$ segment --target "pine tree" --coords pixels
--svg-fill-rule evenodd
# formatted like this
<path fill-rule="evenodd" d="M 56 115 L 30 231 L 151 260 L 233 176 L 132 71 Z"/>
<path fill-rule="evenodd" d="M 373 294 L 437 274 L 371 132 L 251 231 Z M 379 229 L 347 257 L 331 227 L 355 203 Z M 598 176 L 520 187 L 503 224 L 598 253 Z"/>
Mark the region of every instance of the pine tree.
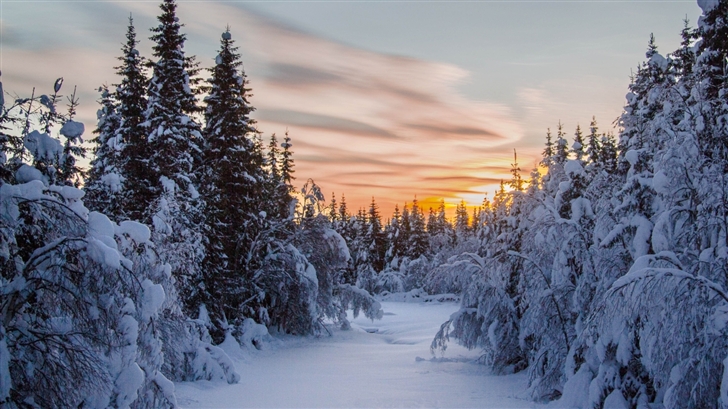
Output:
<path fill-rule="evenodd" d="M 292 174 L 296 173 L 294 169 L 295 165 L 292 157 L 293 153 L 291 150 L 292 146 L 291 140 L 287 130 L 282 145 L 283 150 L 280 157 L 280 167 L 281 189 L 276 196 L 279 212 L 278 216 L 282 219 L 286 219 L 293 216 L 293 206 L 294 200 L 292 196 L 295 190 L 292 184 L 295 178 Z"/>
<path fill-rule="evenodd" d="M 386 228 L 386 234 L 387 250 L 385 254 L 385 263 L 393 268 L 398 268 L 400 262 L 405 253 L 405 244 L 403 240 L 404 236 L 402 230 L 402 217 L 398 205 L 396 204 L 392 217 Z"/>
<path fill-rule="evenodd" d="M 213 336 L 220 337 L 222 329 L 219 325 L 226 319 L 234 321 L 239 318 L 241 292 L 250 286 L 242 280 L 252 275 L 245 268 L 242 258 L 258 230 L 259 207 L 263 201 L 267 177 L 257 159 L 252 157 L 256 152 L 252 138 L 257 132 L 250 114 L 254 109 L 248 101 L 245 74 L 239 71 L 242 63 L 229 30 L 222 34 L 220 49 L 214 66 L 211 70 L 210 92 L 206 99 L 205 125 L 204 136 L 205 142 L 201 189 L 207 203 L 205 214 L 206 255 L 203 266 L 204 278 L 194 278 L 186 287 L 190 293 L 184 295 L 190 312 L 198 310 L 201 303 L 205 304 L 216 329 Z M 205 289 L 205 294 L 195 294 L 201 287 Z"/>
<path fill-rule="evenodd" d="M 600 141 L 600 137 L 598 133 L 598 127 L 597 122 L 595 117 L 593 117 L 589 128 L 590 132 L 588 138 L 588 142 L 586 150 L 586 154 L 589 164 L 589 170 L 601 166 L 601 159 L 599 155 L 602 148 Z"/>
<path fill-rule="evenodd" d="M 415 198 L 412 204 L 412 208 L 408 218 L 410 228 L 410 232 L 408 236 L 408 256 L 412 259 L 416 259 L 425 254 L 428 248 L 428 236 L 426 230 L 426 224 L 424 215 L 422 210 L 419 206 L 418 200 Z"/>
<path fill-rule="evenodd" d="M 468 213 L 467 212 L 467 208 L 464 200 L 460 200 L 462 201 L 457 205 L 456 209 L 455 226 L 455 230 L 458 237 L 462 239 L 468 235 L 470 222 Z"/>
<path fill-rule="evenodd" d="M 328 212 L 327 216 L 329 220 L 332 225 L 336 225 L 338 223 L 339 219 L 338 205 L 337 205 L 335 193 L 333 191 L 331 201 L 328 207 Z"/>
<path fill-rule="evenodd" d="M 575 132 L 574 139 L 572 146 L 572 151 L 574 154 L 576 160 L 583 162 L 584 154 L 584 141 L 583 134 L 579 125 L 578 124 Z"/>
<path fill-rule="evenodd" d="M 542 165 L 548 168 L 551 164 L 553 160 L 555 153 L 554 145 L 552 141 L 552 137 L 551 132 L 549 127 L 547 130 L 545 147 L 542 153 L 543 158 L 541 162 Z"/>
<path fill-rule="evenodd" d="M 568 144 L 565 138 L 564 139 L 565 135 L 563 131 L 563 125 L 559 122 L 557 130 L 557 138 L 555 144 L 556 145 L 555 150 L 554 161 L 556 164 L 563 165 L 568 159 L 569 153 Z"/>
<path fill-rule="evenodd" d="M 339 215 L 339 219 L 343 222 L 348 222 L 351 217 L 352 216 L 348 213 L 348 209 L 346 203 L 345 195 L 343 194 L 342 193 L 341 202 L 338 209 Z"/>
<path fill-rule="evenodd" d="M 176 16 L 177 5 L 174 0 L 164 0 L 160 6 L 162 12 L 157 18 L 160 24 L 151 31 L 155 33 L 151 38 L 155 43 L 153 50 L 157 61 L 153 63 L 153 76 L 147 87 L 148 98 L 144 126 L 148 131 L 148 150 L 145 170 L 151 171 L 152 178 L 149 192 L 153 203 L 146 209 L 144 220 L 151 219 L 154 228 L 153 237 L 164 260 L 170 264 L 182 298 L 188 302 L 199 303 L 195 295 L 202 280 L 202 263 L 205 256 L 203 200 L 198 191 L 202 160 L 202 139 L 201 128 L 194 116 L 200 111 L 193 88 L 195 84 L 190 78 L 198 72 L 193 57 L 186 57 L 183 50 L 186 36 L 179 32 L 182 26 Z M 188 303 L 188 313 L 193 314 Z"/>
<path fill-rule="evenodd" d="M 122 178 L 120 214 L 132 220 L 147 220 L 149 203 L 153 202 L 158 181 L 158 176 L 153 170 L 149 162 L 151 146 L 148 141 L 148 129 L 145 125 L 147 104 L 146 92 L 148 81 L 144 67 L 146 60 L 141 57 L 136 47 L 138 43 L 132 17 L 130 16 L 126 35 L 127 41 L 122 48 L 122 56 L 117 59 L 121 61 L 121 66 L 116 67 L 118 75 L 122 77 L 121 83 L 117 85 L 114 96 L 118 104 L 119 126 L 117 132 L 122 148 L 120 171 Z"/>
<path fill-rule="evenodd" d="M 381 217 L 379 213 L 379 209 L 373 196 L 372 201 L 369 208 L 367 216 L 368 226 L 364 244 L 368 246 L 369 262 L 375 272 L 380 272 L 384 269 L 386 248 L 386 237 L 383 231 Z"/>
<path fill-rule="evenodd" d="M 155 34 L 150 38 L 155 42 L 153 55 L 158 59 L 153 65 L 154 75 L 148 87 L 148 108 L 145 114 L 149 132 L 148 140 L 152 143 L 152 155 L 149 161 L 153 171 L 174 181 L 180 188 L 183 195 L 190 191 L 190 187 L 194 187 L 194 173 L 200 164 L 202 139 L 199 125 L 192 115 L 197 114 L 200 110 L 194 93 L 191 88 L 192 83 L 189 79 L 199 71 L 193 57 L 186 57 L 183 50 L 186 37 L 180 33 L 181 26 L 176 15 L 177 5 L 174 0 L 164 0 L 160 7 L 163 13 L 157 17 L 161 25 L 152 29 Z"/>
<path fill-rule="evenodd" d="M 91 162 L 91 169 L 84 187 L 86 204 L 89 209 L 102 212 L 117 222 L 121 222 L 122 211 L 120 195 L 123 181 L 122 158 L 123 144 L 117 132 L 119 128 L 121 121 L 118 111 L 118 104 L 114 96 L 109 90 L 107 86 L 99 87 L 101 94 L 100 102 L 101 106 L 97 114 L 99 124 L 94 132 L 97 136 L 91 141 L 95 144 L 93 152 L 95 157 Z"/>
<path fill-rule="evenodd" d="M 514 163 L 511 164 L 511 173 L 512 177 L 509 183 L 510 187 L 519 192 L 524 191 L 524 185 L 525 181 L 521 178 L 520 173 L 521 169 L 518 165 L 517 158 L 517 154 L 514 148 Z"/>

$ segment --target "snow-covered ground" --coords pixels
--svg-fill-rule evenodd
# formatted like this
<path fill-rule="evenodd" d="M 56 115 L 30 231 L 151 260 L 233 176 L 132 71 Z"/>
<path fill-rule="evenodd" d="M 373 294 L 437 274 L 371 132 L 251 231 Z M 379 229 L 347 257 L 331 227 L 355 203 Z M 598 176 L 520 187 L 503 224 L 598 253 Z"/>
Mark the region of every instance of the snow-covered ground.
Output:
<path fill-rule="evenodd" d="M 353 321 L 351 331 L 332 330 L 332 336 L 310 337 L 277 337 L 261 351 L 230 351 L 241 378 L 240 383 L 231 385 L 219 382 L 176 383 L 178 402 L 182 408 L 304 408 L 327 407 L 341 408 L 356 407 L 417 407 L 526 408 L 539 406 L 520 397 L 526 386 L 526 375 L 494 376 L 483 366 L 473 362 L 478 356 L 478 351 L 469 351 L 451 342 L 445 355 L 432 358 L 429 348 L 432 339 L 439 327 L 459 307 L 454 303 L 427 302 L 423 303 L 383 302 L 384 316 L 382 320 L 373 322 L 361 316 Z"/>

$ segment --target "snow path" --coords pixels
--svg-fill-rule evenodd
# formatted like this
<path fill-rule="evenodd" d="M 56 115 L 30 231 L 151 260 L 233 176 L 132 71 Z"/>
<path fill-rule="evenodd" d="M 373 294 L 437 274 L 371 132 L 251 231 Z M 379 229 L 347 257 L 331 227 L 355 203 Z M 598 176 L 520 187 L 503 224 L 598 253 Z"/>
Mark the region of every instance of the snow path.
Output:
<path fill-rule="evenodd" d="M 241 351 L 232 357 L 242 380 L 234 385 L 217 382 L 176 383 L 176 389 L 179 405 L 184 408 L 292 408 L 407 407 L 529 408 L 540 406 L 518 397 L 526 389 L 526 375 L 491 376 L 486 368 L 473 362 L 478 356 L 478 351 L 468 351 L 452 342 L 443 358 L 432 359 L 429 346 L 440 325 L 459 307 L 453 303 L 413 303 L 383 302 L 384 316 L 382 320 L 373 322 L 361 316 L 352 322 L 352 331 L 334 330 L 332 337 L 277 337 L 276 343 L 261 351 Z"/>

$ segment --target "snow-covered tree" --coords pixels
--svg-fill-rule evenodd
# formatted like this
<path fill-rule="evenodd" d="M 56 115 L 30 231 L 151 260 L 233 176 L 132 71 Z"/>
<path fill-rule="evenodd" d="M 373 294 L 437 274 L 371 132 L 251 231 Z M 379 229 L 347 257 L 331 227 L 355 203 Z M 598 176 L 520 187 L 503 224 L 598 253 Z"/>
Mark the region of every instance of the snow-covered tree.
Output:
<path fill-rule="evenodd" d="M 148 204 L 153 202 L 158 182 L 158 176 L 153 170 L 149 162 L 151 147 L 148 140 L 149 129 L 146 125 L 147 93 L 148 80 L 145 68 L 146 61 L 136 48 L 139 42 L 136 38 L 136 32 L 130 15 L 126 36 L 127 42 L 121 47 L 122 54 L 118 59 L 122 64 L 116 68 L 121 81 L 116 87 L 114 97 L 118 105 L 117 112 L 120 122 L 116 134 L 121 144 L 122 152 L 121 156 L 122 162 L 119 177 L 121 185 L 121 209 L 124 216 L 132 220 L 149 222 L 148 213 Z M 109 187 L 116 183 L 113 173 L 108 173 Z"/>
<path fill-rule="evenodd" d="M 249 103 L 245 75 L 241 70 L 242 63 L 230 31 L 226 30 L 222 35 L 220 49 L 209 81 L 210 91 L 206 98 L 204 158 L 201 175 L 201 190 L 206 200 L 205 219 L 206 253 L 203 265 L 203 275 L 185 287 L 200 294 L 185 294 L 191 312 L 199 308 L 200 303 L 204 303 L 216 329 L 213 333 L 217 340 L 225 334 L 220 325 L 226 325 L 227 320 L 234 322 L 241 321 L 239 293 L 251 285 L 245 283 L 245 279 L 250 277 L 250 273 L 244 270 L 245 264 L 241 258 L 257 233 L 254 228 L 262 224 L 267 215 L 260 213 L 268 177 L 261 166 L 261 159 L 253 156 L 261 154 L 255 148 L 254 136 L 258 133 L 249 114 L 255 109 Z"/>
<path fill-rule="evenodd" d="M 153 225 L 153 237 L 163 259 L 171 265 L 183 298 L 193 293 L 198 285 L 204 256 L 203 234 L 203 199 L 198 192 L 198 179 L 202 156 L 202 134 L 195 116 L 199 111 L 195 94 L 192 88 L 195 82 L 190 79 L 197 71 L 193 58 L 185 56 L 183 49 L 186 36 L 180 33 L 181 25 L 176 15 L 177 4 L 172 0 L 166 0 L 159 6 L 162 12 L 158 17 L 159 25 L 151 30 L 155 33 L 151 38 L 155 43 L 153 56 L 157 59 L 153 64 L 153 76 L 147 87 L 148 98 L 144 126 L 148 131 L 149 151 L 146 162 L 153 175 L 152 204 L 148 207 L 145 220 L 150 219 Z"/>
<path fill-rule="evenodd" d="M 123 164 L 122 153 L 124 146 L 118 131 L 121 119 L 118 113 L 118 104 L 113 93 L 105 85 L 99 88 L 101 95 L 99 102 L 101 107 L 97 112 L 98 126 L 94 132 L 96 136 L 92 141 L 95 145 L 93 150 L 94 158 L 91 162 L 91 167 L 84 185 L 86 207 L 105 214 L 115 220 L 120 221 L 123 214 L 121 191 L 123 180 Z"/>

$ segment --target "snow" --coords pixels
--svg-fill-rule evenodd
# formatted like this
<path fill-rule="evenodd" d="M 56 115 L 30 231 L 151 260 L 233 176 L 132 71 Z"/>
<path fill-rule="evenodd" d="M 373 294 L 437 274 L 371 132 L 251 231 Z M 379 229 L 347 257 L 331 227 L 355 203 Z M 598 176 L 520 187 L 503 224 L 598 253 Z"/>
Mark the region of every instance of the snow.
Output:
<path fill-rule="evenodd" d="M 175 390 L 174 383 L 168 379 L 159 371 L 155 371 L 154 377 L 152 378 L 154 382 L 159 388 L 166 399 L 176 407 L 177 404 L 175 394 Z"/>
<path fill-rule="evenodd" d="M 86 252 L 91 259 L 98 263 L 114 269 L 117 269 L 121 267 L 121 257 L 118 251 L 97 238 L 92 237 L 87 239 Z"/>
<path fill-rule="evenodd" d="M 551 407 L 556 408 L 581 408 L 588 400 L 590 383 L 591 383 L 593 376 L 592 372 L 588 369 L 588 366 L 583 364 L 574 376 L 570 377 L 564 385 L 562 397 L 559 400 L 552 403 Z"/>
<path fill-rule="evenodd" d="M 132 221 L 122 221 L 116 229 L 116 234 L 121 235 L 126 235 L 138 244 L 146 243 L 150 241 L 151 233 L 149 227 L 144 224 L 138 222 Z"/>
<path fill-rule="evenodd" d="M 131 403 L 137 399 L 137 392 L 143 384 L 145 378 L 144 373 L 140 367 L 135 362 L 133 364 L 124 369 L 119 375 L 115 383 L 117 388 L 119 388 L 116 403 L 117 407 L 122 408 L 129 408 Z"/>
<path fill-rule="evenodd" d="M 603 409 L 629 409 L 629 405 L 625 398 L 620 390 L 615 389 L 613 392 L 608 395 L 604 402 Z"/>
<path fill-rule="evenodd" d="M 64 136 L 69 139 L 74 139 L 79 137 L 83 134 L 85 129 L 83 123 L 77 122 L 72 120 L 68 120 L 70 121 L 65 122 L 61 128 L 60 133 Z"/>
<path fill-rule="evenodd" d="M 717 6 L 720 2 L 720 0 L 698 0 L 697 3 L 698 5 L 702 10 L 705 15 L 707 13 Z"/>
<path fill-rule="evenodd" d="M 583 175 L 584 171 L 582 166 L 579 160 L 568 160 L 565 165 L 564 168 L 565 172 L 570 175 Z"/>
<path fill-rule="evenodd" d="M 722 404 L 722 408 L 728 407 L 728 357 L 722 361 L 723 366 L 723 372 L 721 381 L 720 392 L 720 399 Z M 2 391 L 0 388 L 0 398 Z M 0 343 L 0 349 L 2 346 Z"/>
<path fill-rule="evenodd" d="M 639 153 L 641 153 L 637 150 L 628 150 L 625 155 L 625 159 L 633 166 L 638 162 L 639 158 Z"/>
<path fill-rule="evenodd" d="M 352 329 L 347 331 L 330 328 L 333 336 L 310 337 L 276 336 L 277 341 L 261 351 L 251 350 L 243 357 L 233 358 L 237 370 L 242 376 L 240 382 L 232 385 L 219 381 L 180 382 L 176 384 L 177 401 L 182 408 L 307 407 L 438 407 L 525 408 L 544 407 L 518 396 L 526 390 L 527 378 L 526 373 L 504 376 L 492 376 L 486 366 L 473 362 L 480 356 L 480 351 L 469 351 L 452 342 L 445 356 L 431 357 L 430 344 L 440 325 L 459 309 L 458 303 L 412 303 L 382 302 L 385 314 L 382 320 L 373 322 L 363 317 L 355 319 L 349 311 Z"/>
<path fill-rule="evenodd" d="M 33 131 L 24 138 L 23 144 L 34 156 L 38 160 L 49 160 L 51 161 L 56 160 L 61 157 L 63 150 L 62 144 L 58 140 L 51 137 L 47 134 L 36 131 Z"/>
<path fill-rule="evenodd" d="M 60 193 L 63 198 L 67 200 L 78 200 L 82 198 L 86 193 L 82 190 L 72 186 L 64 186 L 60 188 Z"/>
<path fill-rule="evenodd" d="M 90 233 L 95 237 L 103 236 L 114 237 L 114 225 L 107 216 L 101 213 L 93 211 L 89 213 L 88 218 L 88 225 Z"/>
<path fill-rule="evenodd" d="M 101 182 L 107 186 L 108 186 L 110 191 L 115 193 L 120 192 L 122 187 L 121 178 L 118 173 L 106 173 L 101 178 Z"/>
<path fill-rule="evenodd" d="M 43 180 L 43 176 L 40 170 L 34 167 L 28 165 L 22 164 L 16 172 L 15 176 L 18 183 L 24 183 L 36 180 L 41 181 Z"/>
<path fill-rule="evenodd" d="M 241 340 L 244 346 L 253 347 L 261 350 L 271 339 L 268 329 L 263 325 L 257 323 L 253 320 L 249 318 L 246 318 L 241 325 L 241 331 L 242 333 Z"/>
<path fill-rule="evenodd" d="M 162 285 L 152 283 L 148 278 L 142 282 L 143 294 L 143 303 L 141 307 L 141 312 L 142 320 L 146 321 L 157 314 L 157 312 L 161 307 L 165 299 L 165 293 Z"/>

